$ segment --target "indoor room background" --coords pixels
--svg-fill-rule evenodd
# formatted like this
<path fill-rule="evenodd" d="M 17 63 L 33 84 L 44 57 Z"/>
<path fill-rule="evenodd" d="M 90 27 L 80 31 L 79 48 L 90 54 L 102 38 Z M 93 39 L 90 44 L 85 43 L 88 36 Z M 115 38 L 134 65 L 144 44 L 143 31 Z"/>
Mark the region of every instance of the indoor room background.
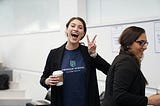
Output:
<path fill-rule="evenodd" d="M 34 100 L 44 99 L 47 92 L 47 90 L 42 87 L 39 82 L 41 76 L 43 71 L 47 56 L 50 50 L 59 46 L 63 44 L 66 40 L 65 29 L 65 25 L 69 18 L 76 16 L 80 16 L 86 20 L 88 29 L 87 33 L 91 39 L 95 35 L 97 35 L 96 41 L 97 47 L 97 52 L 111 64 L 114 58 L 118 54 L 119 46 L 117 40 L 123 30 L 124 29 L 129 26 L 134 25 L 142 27 L 146 30 L 146 34 L 149 42 L 148 48 L 145 52 L 144 58 L 142 62 L 142 70 L 144 74 L 148 80 L 149 84 L 147 87 L 150 88 L 160 89 L 160 71 L 159 67 L 160 55 L 160 0 L 125 0 L 121 1 L 115 0 L 0 0 L 0 63 L 3 63 L 3 66 L 13 70 L 13 81 L 18 83 L 17 89 L 21 89 L 25 90 L 25 96 Z M 99 89 L 100 93 L 104 91 L 105 83 L 106 76 L 97 70 Z M 82 41 L 87 45 L 86 36 Z M 155 93 L 154 89 L 153 92 L 147 91 L 151 93 Z"/>

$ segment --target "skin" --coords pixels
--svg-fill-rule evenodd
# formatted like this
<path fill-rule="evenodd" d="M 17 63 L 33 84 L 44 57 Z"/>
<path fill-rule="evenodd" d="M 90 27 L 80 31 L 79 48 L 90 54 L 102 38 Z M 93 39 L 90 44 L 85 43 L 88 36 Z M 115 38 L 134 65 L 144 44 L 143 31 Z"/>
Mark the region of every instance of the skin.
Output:
<path fill-rule="evenodd" d="M 145 44 L 144 46 L 139 44 L 140 43 L 135 42 L 129 47 L 131 48 L 130 51 L 132 53 L 136 56 L 138 60 L 141 60 L 143 57 L 144 53 L 143 53 L 147 48 L 147 47 Z M 141 35 L 137 40 L 139 40 L 137 41 L 142 40 L 147 41 L 146 34 L 144 33 L 142 34 Z"/>
<path fill-rule="evenodd" d="M 78 48 L 79 44 L 79 42 L 84 35 L 84 27 L 81 21 L 80 21 L 76 19 L 71 22 L 66 30 L 67 35 L 68 39 L 67 46 L 66 44 L 66 49 L 70 50 L 74 50 L 74 49 Z"/>

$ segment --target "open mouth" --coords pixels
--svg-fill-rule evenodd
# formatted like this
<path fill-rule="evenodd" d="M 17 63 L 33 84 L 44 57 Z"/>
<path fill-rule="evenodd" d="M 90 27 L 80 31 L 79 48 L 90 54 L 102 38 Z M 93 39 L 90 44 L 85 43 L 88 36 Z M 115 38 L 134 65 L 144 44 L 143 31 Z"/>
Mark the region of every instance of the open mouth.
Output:
<path fill-rule="evenodd" d="M 76 37 L 78 37 L 78 34 L 71 34 L 71 36 Z"/>

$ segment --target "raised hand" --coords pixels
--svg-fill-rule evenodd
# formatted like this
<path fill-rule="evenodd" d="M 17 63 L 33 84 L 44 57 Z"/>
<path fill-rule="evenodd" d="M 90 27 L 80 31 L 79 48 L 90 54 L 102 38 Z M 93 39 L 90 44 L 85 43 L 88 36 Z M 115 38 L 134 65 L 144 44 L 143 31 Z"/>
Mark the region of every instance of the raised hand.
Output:
<path fill-rule="evenodd" d="M 89 54 L 93 54 L 96 53 L 96 48 L 95 39 L 97 35 L 95 35 L 93 39 L 92 40 L 92 41 L 89 40 L 89 36 L 87 35 L 88 48 L 88 50 Z"/>

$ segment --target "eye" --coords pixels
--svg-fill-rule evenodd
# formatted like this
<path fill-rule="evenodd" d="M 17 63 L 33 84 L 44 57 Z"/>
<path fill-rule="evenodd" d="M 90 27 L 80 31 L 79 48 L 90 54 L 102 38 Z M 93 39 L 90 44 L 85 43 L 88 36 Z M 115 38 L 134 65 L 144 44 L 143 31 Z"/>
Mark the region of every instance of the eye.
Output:
<path fill-rule="evenodd" d="M 74 27 L 75 27 L 75 24 L 72 24 L 69 26 Z"/>
<path fill-rule="evenodd" d="M 145 46 L 143 45 L 148 46 L 148 42 L 144 40 L 136 40 L 135 42 L 139 44 L 141 46 Z"/>
<path fill-rule="evenodd" d="M 79 25 L 81 26 L 78 26 L 79 29 L 83 29 L 83 26 Z"/>

